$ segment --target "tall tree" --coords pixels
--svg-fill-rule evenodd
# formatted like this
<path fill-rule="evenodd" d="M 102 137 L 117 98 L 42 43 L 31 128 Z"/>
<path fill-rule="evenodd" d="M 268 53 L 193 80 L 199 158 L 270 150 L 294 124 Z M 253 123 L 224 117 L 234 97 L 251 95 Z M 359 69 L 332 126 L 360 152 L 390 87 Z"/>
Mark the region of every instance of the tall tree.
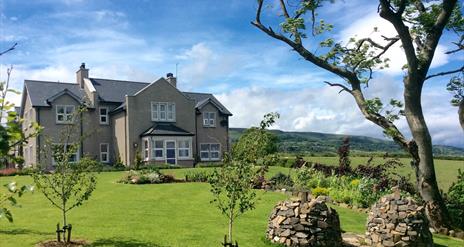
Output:
<path fill-rule="evenodd" d="M 360 39 L 352 38 L 347 42 L 341 41 L 336 41 L 331 37 L 326 38 L 333 27 L 317 16 L 324 3 L 335 2 L 331 0 L 298 0 L 291 3 L 283 0 L 279 0 L 281 14 L 280 19 L 280 30 L 262 24 L 262 13 L 268 9 L 264 7 L 264 0 L 258 0 L 258 5 L 255 20 L 250 23 L 271 37 L 287 44 L 303 58 L 318 67 L 334 74 L 341 78 L 343 82 L 324 82 L 331 86 L 337 87 L 353 96 L 358 107 L 366 119 L 383 128 L 384 133 L 388 135 L 412 157 L 411 165 L 416 175 L 416 185 L 419 192 L 426 205 L 426 211 L 432 226 L 436 229 L 449 226 L 449 216 L 438 187 L 435 173 L 432 149 L 432 140 L 424 118 L 421 102 L 421 96 L 424 84 L 426 80 L 437 76 L 446 75 L 463 71 L 464 67 L 429 75 L 429 69 L 439 41 L 445 29 L 462 32 L 464 21 L 457 0 L 444 0 L 440 3 L 415 0 L 379 0 L 378 11 L 380 17 L 391 23 L 396 31 L 396 35 L 392 36 L 382 35 L 383 40 L 375 40 L 369 37 Z M 385 57 L 386 52 L 398 42 L 401 43 L 407 61 L 404 67 L 405 73 L 403 78 L 404 90 L 404 110 L 394 111 L 384 111 L 384 106 L 379 98 L 367 99 L 364 94 L 363 90 L 373 76 L 374 71 L 388 66 L 389 59 Z M 393 122 L 398 119 L 400 114 L 405 116 L 413 138 L 409 141 Z M 324 38 L 319 44 L 318 49 L 311 49 L 309 43 L 302 41 L 309 36 Z M 403 104 L 397 100 L 392 100 L 389 105 L 402 108 Z M 305 30 L 307 22 L 311 23 L 310 31 Z M 312 51 L 324 51 L 320 55 Z M 373 32 L 379 32 L 376 27 Z"/>

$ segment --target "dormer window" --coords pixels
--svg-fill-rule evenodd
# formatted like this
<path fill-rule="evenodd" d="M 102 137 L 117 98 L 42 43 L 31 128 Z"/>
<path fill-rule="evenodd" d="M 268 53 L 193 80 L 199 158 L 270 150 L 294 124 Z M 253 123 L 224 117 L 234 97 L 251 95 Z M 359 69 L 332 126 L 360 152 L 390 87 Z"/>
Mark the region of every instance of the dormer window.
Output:
<path fill-rule="evenodd" d="M 152 121 L 160 121 L 171 122 L 175 122 L 175 118 L 176 114 L 175 109 L 175 103 L 169 102 L 151 102 L 151 115 Z"/>
<path fill-rule="evenodd" d="M 75 108 L 75 106 L 71 105 L 57 105 L 56 108 L 56 123 L 65 124 L 69 124 L 73 122 L 73 116 Z"/>
<path fill-rule="evenodd" d="M 203 126 L 206 127 L 215 127 L 216 117 L 216 113 L 214 112 L 204 112 L 203 115 Z"/>
<path fill-rule="evenodd" d="M 99 108 L 99 112 L 100 124 L 108 125 L 107 124 L 109 123 L 108 114 L 108 108 L 106 107 L 101 107 Z"/>

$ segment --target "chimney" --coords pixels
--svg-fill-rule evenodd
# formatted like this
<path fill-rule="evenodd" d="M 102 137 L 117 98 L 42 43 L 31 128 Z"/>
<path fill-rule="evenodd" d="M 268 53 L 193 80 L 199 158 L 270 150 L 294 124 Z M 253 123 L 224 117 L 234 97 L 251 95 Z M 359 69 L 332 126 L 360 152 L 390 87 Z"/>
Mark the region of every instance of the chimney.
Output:
<path fill-rule="evenodd" d="M 177 87 L 177 81 L 176 77 L 174 77 L 172 73 L 167 73 L 166 78 L 169 83 L 175 87 Z"/>
<path fill-rule="evenodd" d="M 85 68 L 85 63 L 82 63 L 79 69 L 76 73 L 77 84 L 79 84 L 81 88 L 84 88 L 84 78 L 89 78 L 89 70 Z"/>

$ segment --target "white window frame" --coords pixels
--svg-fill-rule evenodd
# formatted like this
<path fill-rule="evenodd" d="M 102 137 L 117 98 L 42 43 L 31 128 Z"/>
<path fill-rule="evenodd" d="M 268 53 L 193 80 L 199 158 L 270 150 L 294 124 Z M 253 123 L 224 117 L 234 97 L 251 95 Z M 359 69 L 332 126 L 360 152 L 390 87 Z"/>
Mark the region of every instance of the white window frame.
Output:
<path fill-rule="evenodd" d="M 103 163 L 109 163 L 109 143 L 100 143 L 100 161 Z M 103 150 L 102 147 L 103 146 L 106 145 L 106 150 Z M 106 160 L 103 159 L 103 155 L 106 154 Z"/>
<path fill-rule="evenodd" d="M 152 139 L 152 158 L 150 159 L 160 161 L 165 161 L 165 157 L 166 157 L 165 153 L 166 153 L 165 149 L 166 145 L 165 144 L 165 140 L 163 139 Z M 163 146 L 161 148 L 157 148 L 156 146 L 156 142 L 158 141 L 163 143 Z M 161 157 L 157 157 L 156 155 L 156 151 L 162 151 L 162 155 Z"/>
<path fill-rule="evenodd" d="M 191 159 L 192 157 L 192 138 L 186 138 L 184 139 L 178 139 L 177 142 L 177 156 L 179 160 L 184 160 Z M 187 156 L 181 156 L 180 153 L 181 150 L 187 150 L 188 154 Z M 181 148 L 180 145 L 181 142 L 185 142 L 188 143 L 188 147 Z"/>
<path fill-rule="evenodd" d="M 73 143 L 67 143 L 69 144 L 61 143 L 52 143 L 51 145 L 52 151 L 51 149 L 52 155 L 52 165 L 54 166 L 56 162 L 55 161 L 53 157 L 54 156 L 53 153 L 53 146 L 56 145 L 62 145 L 66 148 L 69 145 L 73 145 Z M 81 147 L 79 146 L 76 151 L 75 156 L 76 157 L 75 161 L 74 161 L 70 163 L 76 162 L 80 160 L 80 149 Z"/>
<path fill-rule="evenodd" d="M 73 105 L 56 105 L 56 123 L 61 124 L 71 124 L 73 121 L 73 117 L 75 110 L 75 106 Z M 61 107 L 63 107 L 63 113 L 58 113 L 58 109 Z M 72 112 L 69 114 L 66 113 L 68 108 L 72 108 Z M 63 121 L 60 121 L 58 118 L 59 115 L 63 115 Z M 69 115 L 71 116 L 71 120 L 67 120 Z"/>
<path fill-rule="evenodd" d="M 219 161 L 221 158 L 221 144 L 219 143 L 200 143 L 200 159 L 203 161 Z M 217 151 L 213 151 L 211 149 L 211 145 L 218 145 L 219 147 Z M 218 158 L 212 158 L 211 152 L 212 154 L 213 152 L 215 153 L 217 152 L 218 154 Z M 201 154 L 203 153 L 207 153 L 208 155 L 208 157 L 207 158 L 203 158 Z M 208 146 L 207 150 L 202 150 L 202 145 L 208 145 Z"/>
<path fill-rule="evenodd" d="M 145 161 L 148 161 L 150 156 L 150 139 L 148 138 L 144 138 L 142 139 L 143 151 L 143 157 Z"/>
<path fill-rule="evenodd" d="M 99 107 L 99 120 L 100 124 L 104 125 L 108 125 L 109 123 L 109 108 L 107 107 Z M 101 112 L 102 109 L 106 110 L 106 114 L 102 115 Z M 106 121 L 102 121 L 102 117 L 103 117 L 107 120 Z"/>
<path fill-rule="evenodd" d="M 28 160 L 29 158 L 29 164 L 32 164 L 33 150 L 33 145 L 30 145 L 29 148 L 29 155 Z"/>
<path fill-rule="evenodd" d="M 175 122 L 176 120 L 176 107 L 174 102 L 153 102 L 152 100 L 151 105 L 151 117 L 152 121 L 171 122 Z M 161 106 L 164 106 L 164 111 L 161 111 Z M 161 117 L 162 113 L 164 114 L 164 118 Z M 171 117 L 168 116 L 172 115 L 171 116 Z"/>
<path fill-rule="evenodd" d="M 206 127 L 216 127 L 216 112 L 203 112 L 203 126 Z M 212 114 L 212 118 L 211 116 Z"/>

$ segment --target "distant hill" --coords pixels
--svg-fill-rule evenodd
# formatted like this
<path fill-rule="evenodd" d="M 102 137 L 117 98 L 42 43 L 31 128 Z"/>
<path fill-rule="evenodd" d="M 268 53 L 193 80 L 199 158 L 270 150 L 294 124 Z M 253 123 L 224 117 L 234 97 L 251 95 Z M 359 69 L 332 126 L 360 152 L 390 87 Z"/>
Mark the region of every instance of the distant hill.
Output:
<path fill-rule="evenodd" d="M 348 135 L 329 134 L 314 132 L 290 132 L 278 130 L 272 130 L 270 131 L 277 135 L 279 151 L 287 153 L 304 154 L 335 155 L 338 148 L 342 142 L 343 138 Z M 366 155 L 375 153 L 380 154 L 388 153 L 393 154 L 404 154 L 397 144 L 392 141 L 363 136 L 349 136 L 350 140 L 351 152 L 354 154 Z M 460 148 L 451 146 L 439 145 L 434 145 L 434 156 L 457 156 L 464 157 L 464 148 Z M 234 143 L 241 135 L 245 129 L 243 128 L 230 128 L 230 137 Z"/>

